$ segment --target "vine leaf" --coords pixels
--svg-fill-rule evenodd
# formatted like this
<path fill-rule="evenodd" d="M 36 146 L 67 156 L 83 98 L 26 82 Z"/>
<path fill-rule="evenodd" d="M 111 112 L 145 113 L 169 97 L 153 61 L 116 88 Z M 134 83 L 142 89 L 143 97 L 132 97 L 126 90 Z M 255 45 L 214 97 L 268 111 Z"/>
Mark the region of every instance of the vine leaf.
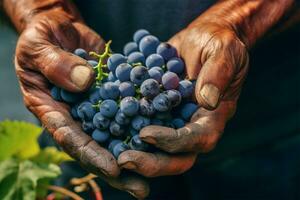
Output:
<path fill-rule="evenodd" d="M 59 164 L 65 161 L 73 161 L 73 160 L 69 155 L 62 151 L 57 150 L 57 148 L 55 147 L 47 147 L 43 149 L 38 154 L 30 159 L 31 160 L 37 163 L 48 163 Z"/>

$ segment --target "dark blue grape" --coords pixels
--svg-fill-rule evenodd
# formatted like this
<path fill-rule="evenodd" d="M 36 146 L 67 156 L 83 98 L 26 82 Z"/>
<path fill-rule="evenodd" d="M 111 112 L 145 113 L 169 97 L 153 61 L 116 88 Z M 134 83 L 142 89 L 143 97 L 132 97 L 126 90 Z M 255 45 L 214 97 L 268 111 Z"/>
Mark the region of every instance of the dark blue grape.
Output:
<path fill-rule="evenodd" d="M 88 102 L 84 102 L 80 104 L 77 109 L 77 113 L 80 119 L 83 120 L 88 121 L 92 120 L 94 116 L 96 113 L 96 111 L 92 103 Z"/>
<path fill-rule="evenodd" d="M 169 60 L 166 65 L 168 70 L 177 74 L 181 74 L 184 70 L 184 62 L 179 58 L 173 58 Z"/>
<path fill-rule="evenodd" d="M 183 80 L 179 82 L 178 91 L 182 94 L 180 95 L 184 98 L 187 98 L 192 96 L 194 91 L 194 87 L 192 82 L 188 80 Z"/>
<path fill-rule="evenodd" d="M 151 120 L 151 125 L 155 125 L 162 126 L 163 125 L 163 121 L 159 119 L 154 118 L 152 119 Z"/>
<path fill-rule="evenodd" d="M 115 71 L 118 65 L 123 64 L 121 63 L 126 63 L 127 61 L 126 57 L 125 57 L 121 54 L 113 54 L 112 57 L 111 55 L 107 61 L 107 66 L 110 71 L 114 73 L 115 73 Z"/>
<path fill-rule="evenodd" d="M 129 149 L 129 146 L 126 144 L 122 142 L 117 144 L 113 147 L 113 152 L 112 152 L 115 158 L 119 158 L 117 157 L 123 152 Z"/>
<path fill-rule="evenodd" d="M 157 48 L 160 43 L 160 42 L 157 37 L 156 37 L 152 35 L 148 35 L 148 36 L 143 37 L 140 42 L 139 45 L 139 49 L 145 56 L 146 57 L 147 57 L 152 54 L 155 53 Z"/>
<path fill-rule="evenodd" d="M 91 103 L 96 104 L 100 101 L 98 100 L 101 100 L 100 92 L 100 88 L 98 87 L 93 88 L 92 90 L 90 90 L 88 98 Z"/>
<path fill-rule="evenodd" d="M 156 52 L 158 54 L 159 54 L 167 61 L 172 58 L 177 56 L 177 52 L 176 49 L 169 44 L 167 43 L 162 43 L 157 47 Z"/>
<path fill-rule="evenodd" d="M 148 117 L 153 115 L 154 113 L 155 115 L 155 111 L 156 111 L 151 101 L 144 98 L 142 98 L 139 103 L 139 111 L 141 115 L 148 116 Z"/>
<path fill-rule="evenodd" d="M 198 107 L 199 106 L 193 103 L 187 103 L 185 104 L 181 107 L 181 108 L 180 112 L 181 116 L 184 120 L 189 121 L 193 114 L 197 111 Z"/>
<path fill-rule="evenodd" d="M 143 29 L 140 29 L 136 31 L 133 36 L 133 40 L 138 44 L 142 38 L 148 35 L 150 35 L 150 34 L 147 30 Z"/>
<path fill-rule="evenodd" d="M 60 95 L 63 101 L 67 102 L 68 103 L 75 103 L 81 100 L 81 95 L 83 95 L 79 93 L 75 93 L 69 92 L 65 90 L 61 89 Z"/>
<path fill-rule="evenodd" d="M 61 93 L 61 89 L 55 86 L 53 88 L 52 86 L 51 92 L 50 90 L 52 98 L 57 101 L 62 101 Z"/>
<path fill-rule="evenodd" d="M 144 81 L 150 77 L 148 71 L 146 67 L 142 66 L 138 66 L 134 67 L 131 71 L 130 76 L 131 83 L 132 82 L 137 85 L 140 86 Z"/>
<path fill-rule="evenodd" d="M 78 112 L 77 114 L 77 109 L 79 105 L 73 105 L 75 106 L 71 107 L 71 115 L 73 119 L 79 119 Z"/>
<path fill-rule="evenodd" d="M 152 68 L 148 71 L 150 78 L 154 79 L 155 80 L 160 83 L 161 83 L 162 79 L 162 77 L 163 73 L 162 73 L 156 69 L 153 69 L 156 67 Z"/>
<path fill-rule="evenodd" d="M 134 83 L 128 82 L 122 82 L 119 86 L 120 95 L 121 97 L 134 96 L 135 94 L 135 88 L 133 84 Z"/>
<path fill-rule="evenodd" d="M 138 115 L 134 117 L 131 122 L 131 126 L 135 129 L 139 131 L 140 130 L 144 127 L 150 125 L 150 119 L 143 116 Z"/>
<path fill-rule="evenodd" d="M 107 131 L 96 129 L 95 129 L 92 134 L 92 138 L 99 143 L 103 143 L 105 142 L 109 139 L 110 135 L 111 134 Z"/>
<path fill-rule="evenodd" d="M 87 61 L 89 65 L 90 64 L 92 67 L 96 67 L 98 64 L 98 62 L 94 60 L 89 60 Z"/>
<path fill-rule="evenodd" d="M 108 147 L 108 149 L 112 154 L 114 146 L 119 143 L 122 143 L 122 141 L 118 139 L 114 139 L 110 141 Z"/>
<path fill-rule="evenodd" d="M 81 126 L 84 132 L 90 134 L 93 132 L 95 128 L 92 122 L 90 121 L 83 121 Z"/>
<path fill-rule="evenodd" d="M 119 96 L 119 87 L 116 83 L 112 82 L 108 82 L 104 83 L 100 89 L 100 94 L 102 99 L 117 99 Z"/>
<path fill-rule="evenodd" d="M 135 52 L 131 53 L 128 57 L 128 63 L 132 64 L 139 63 L 143 64 L 145 63 L 145 59 L 144 55 L 140 52 Z"/>
<path fill-rule="evenodd" d="M 158 54 L 151 54 L 151 55 L 147 57 L 146 61 L 146 65 L 149 69 L 156 66 L 160 67 L 164 65 L 164 61 L 163 57 Z"/>
<path fill-rule="evenodd" d="M 159 120 L 168 121 L 172 119 L 172 116 L 169 111 L 164 111 L 166 112 L 156 112 L 154 117 Z"/>
<path fill-rule="evenodd" d="M 118 110 L 117 114 L 115 116 L 115 120 L 118 124 L 122 125 L 126 125 L 129 124 L 131 119 L 127 116 L 120 110 Z"/>
<path fill-rule="evenodd" d="M 139 135 L 134 135 L 131 139 L 129 143 L 129 147 L 133 150 L 142 151 L 146 151 L 148 148 L 149 146 L 150 145 L 144 142 L 140 139 Z"/>
<path fill-rule="evenodd" d="M 164 92 L 167 96 L 171 103 L 171 106 L 174 107 L 178 106 L 181 102 L 182 98 L 181 97 L 181 93 L 179 91 L 175 90 L 171 89 L 173 90 L 169 90 L 165 91 Z"/>
<path fill-rule="evenodd" d="M 117 67 L 115 72 L 116 76 L 120 81 L 120 82 L 129 81 L 130 79 L 130 73 L 132 69 L 132 66 L 130 64 L 126 63 L 121 63 L 123 64 L 118 65 L 118 67 Z"/>
<path fill-rule="evenodd" d="M 85 50 L 81 48 L 77 48 L 76 50 L 75 48 L 74 54 L 84 59 L 87 59 L 88 58 L 88 54 Z"/>
<path fill-rule="evenodd" d="M 162 84 L 163 86 L 166 90 L 175 89 L 178 87 L 179 83 L 179 77 L 173 72 L 166 72 L 162 77 Z"/>
<path fill-rule="evenodd" d="M 158 82 L 156 80 L 152 79 L 148 79 L 144 81 L 141 86 L 140 89 L 141 94 L 145 97 L 151 99 L 153 98 L 160 93 L 160 86 Z"/>
<path fill-rule="evenodd" d="M 160 72 L 162 77 L 163 73 L 164 75 L 164 70 L 160 67 L 156 66 L 154 67 L 153 67 L 148 71 L 152 70 L 156 70 Z"/>
<path fill-rule="evenodd" d="M 120 80 L 118 80 L 114 81 L 115 84 L 119 87 L 121 83 Z"/>
<path fill-rule="evenodd" d="M 107 79 L 107 81 L 112 82 L 116 81 L 117 79 L 113 72 L 109 72 Z"/>
<path fill-rule="evenodd" d="M 160 94 L 156 96 L 153 100 L 153 105 L 156 110 L 160 112 L 164 112 L 169 110 L 171 107 L 171 103 L 166 94 L 162 93 L 160 93 Z"/>
<path fill-rule="evenodd" d="M 131 136 L 133 136 L 139 134 L 139 131 L 135 130 L 134 128 L 130 127 L 129 132 Z"/>
<path fill-rule="evenodd" d="M 125 115 L 129 116 L 133 116 L 137 114 L 139 109 L 139 103 L 137 99 L 133 97 L 126 97 L 122 99 L 120 103 L 120 109 Z"/>
<path fill-rule="evenodd" d="M 168 121 L 167 120 L 164 124 L 165 127 L 174 128 L 176 128 L 174 124 L 172 122 Z"/>
<path fill-rule="evenodd" d="M 132 53 L 138 51 L 138 46 L 136 42 L 130 42 L 128 43 L 124 46 L 123 51 L 124 55 L 127 56 Z"/>
<path fill-rule="evenodd" d="M 118 105 L 114 100 L 108 99 L 101 102 L 100 107 L 100 113 L 105 117 L 111 118 L 114 117 L 118 110 Z"/>
<path fill-rule="evenodd" d="M 93 123 L 96 128 L 103 130 L 109 127 L 110 121 L 107 117 L 105 117 L 99 112 L 95 114 L 93 118 Z"/>
<path fill-rule="evenodd" d="M 113 120 L 110 124 L 109 129 L 111 134 L 118 137 L 118 136 L 122 136 L 125 132 L 125 127 L 121 125 L 114 121 Z"/>
<path fill-rule="evenodd" d="M 180 118 L 176 118 L 172 120 L 172 124 L 176 127 L 174 128 L 178 128 L 176 129 L 180 128 L 184 127 L 185 123 L 186 122 L 182 119 Z"/>

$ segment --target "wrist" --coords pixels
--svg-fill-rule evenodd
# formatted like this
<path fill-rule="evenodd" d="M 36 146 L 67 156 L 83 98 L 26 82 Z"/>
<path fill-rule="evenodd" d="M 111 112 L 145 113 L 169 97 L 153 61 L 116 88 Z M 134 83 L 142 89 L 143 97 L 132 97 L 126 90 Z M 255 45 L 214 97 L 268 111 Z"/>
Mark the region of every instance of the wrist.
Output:
<path fill-rule="evenodd" d="M 66 18 L 73 21 L 80 21 L 82 20 L 79 13 L 71 2 L 67 0 L 45 0 L 41 1 L 31 0 L 4 0 L 3 5 L 6 13 L 18 31 L 18 32 L 22 32 L 28 25 L 38 19 L 40 15 L 47 14 L 51 15 L 52 13 L 61 17 Z"/>
<path fill-rule="evenodd" d="M 229 0 L 225 1 L 220 1 L 213 6 L 202 15 L 198 18 L 201 23 L 213 23 L 225 28 L 232 30 L 243 43 L 250 49 L 256 42 L 259 39 L 274 25 L 280 20 L 285 13 L 293 6 L 294 0 L 275 0 L 271 1 L 259 0 Z"/>

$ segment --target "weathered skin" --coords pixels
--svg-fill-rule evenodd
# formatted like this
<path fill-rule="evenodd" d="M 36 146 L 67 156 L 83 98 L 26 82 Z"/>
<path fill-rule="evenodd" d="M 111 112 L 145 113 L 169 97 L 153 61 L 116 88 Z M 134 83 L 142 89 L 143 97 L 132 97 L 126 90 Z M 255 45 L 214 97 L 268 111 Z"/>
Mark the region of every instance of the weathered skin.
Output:
<path fill-rule="evenodd" d="M 79 47 L 89 50 L 100 51 L 104 45 L 102 38 L 85 25 L 80 15 L 70 1 L 60 0 L 4 0 L 4 8 L 17 30 L 21 34 L 16 49 L 15 64 L 26 106 L 38 117 L 54 138 L 68 153 L 82 164 L 85 168 L 98 175 L 115 187 L 129 192 L 138 198 L 145 198 L 149 192 L 149 187 L 145 181 L 134 176 L 120 175 L 120 167 L 132 170 L 148 177 L 179 174 L 189 169 L 193 165 L 198 152 L 207 152 L 213 149 L 221 135 L 228 120 L 233 116 L 242 85 L 248 71 L 248 55 L 247 50 L 267 31 L 287 13 L 293 4 L 293 0 L 233 0 L 221 1 L 212 7 L 170 40 L 186 63 L 189 78 L 197 79 L 195 96 L 201 107 L 186 127 L 176 130 L 169 128 L 151 126 L 143 129 L 141 133 L 142 139 L 167 152 L 154 154 L 134 151 L 128 151 L 121 154 L 118 161 L 106 150 L 94 142 L 89 136 L 82 132 L 79 125 L 71 119 L 67 105 L 55 101 L 51 98 L 49 90 L 49 82 L 53 83 L 70 91 L 77 92 L 87 89 L 92 82 L 93 71 L 86 61 L 69 53 Z"/>

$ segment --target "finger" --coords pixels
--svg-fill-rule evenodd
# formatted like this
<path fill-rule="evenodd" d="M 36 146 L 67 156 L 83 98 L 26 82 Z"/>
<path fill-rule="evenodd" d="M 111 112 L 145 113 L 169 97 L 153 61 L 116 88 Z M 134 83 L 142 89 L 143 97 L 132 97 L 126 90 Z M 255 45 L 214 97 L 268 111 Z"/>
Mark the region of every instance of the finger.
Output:
<path fill-rule="evenodd" d="M 236 105 L 234 102 L 221 102 L 217 109 L 213 111 L 209 111 L 201 107 L 194 115 L 190 123 L 184 127 L 176 130 L 171 128 L 158 126 L 148 126 L 142 129 L 140 133 L 140 138 L 144 141 L 148 143 L 152 144 L 161 149 L 167 152 L 173 153 L 180 152 L 208 152 L 214 148 L 218 140 L 223 132 L 225 125 L 227 121 L 234 113 Z"/>
<path fill-rule="evenodd" d="M 79 161 L 85 168 L 94 173 L 100 175 L 102 174 L 114 177 L 118 176 L 120 172 L 117 163 L 112 154 L 100 146 L 86 134 L 82 131 L 80 127 L 71 117 L 68 110 L 64 104 L 53 100 L 50 95 L 50 93 L 47 88 L 43 76 L 35 72 L 22 70 L 16 61 L 16 70 L 20 80 L 22 93 L 23 93 L 25 103 L 29 110 L 35 114 L 41 121 L 43 125 L 51 134 L 57 143 L 63 147 L 63 149 L 75 159 Z"/>
<path fill-rule="evenodd" d="M 61 42 L 65 42 L 66 49 L 72 48 L 75 45 L 70 45 L 65 40 L 65 36 L 60 36 L 64 34 L 55 33 L 57 34 L 52 36 L 51 31 L 43 31 L 43 26 L 39 24 L 29 28 L 23 32 L 19 39 L 16 51 L 16 55 L 18 63 L 28 69 L 40 72 L 51 82 L 56 85 L 67 90 L 74 92 L 84 91 L 92 84 L 94 76 L 94 71 L 87 61 L 73 54 L 62 49 Z M 66 31 L 65 35 L 74 35 L 72 29 Z M 50 38 L 54 42 L 47 41 Z M 70 40 L 75 38 L 69 38 Z"/>
<path fill-rule="evenodd" d="M 148 182 L 143 178 L 137 175 L 125 173 L 124 172 L 117 178 L 109 178 L 104 176 L 102 177 L 101 178 L 106 181 L 110 185 L 113 187 L 127 192 L 134 196 L 135 198 L 140 199 L 145 199 L 149 194 L 150 190 Z"/>
<path fill-rule="evenodd" d="M 160 152 L 156 153 L 150 153 L 132 150 L 129 150 L 124 152 L 120 155 L 118 159 L 118 163 L 122 168 L 131 170 L 140 174 L 147 177 L 151 177 L 171 175 L 175 175 L 180 174 L 186 171 L 192 167 L 194 163 L 196 158 L 196 154 L 187 154 L 169 155 L 165 153 Z"/>
<path fill-rule="evenodd" d="M 223 39 L 222 41 L 212 41 L 216 51 L 212 53 L 209 57 L 204 63 L 200 71 L 197 81 L 195 90 L 195 94 L 196 98 L 200 105 L 207 109 L 211 110 L 216 108 L 221 98 L 227 100 L 235 100 L 238 98 L 241 86 L 243 81 L 246 74 L 248 62 L 248 55 L 245 47 L 240 41 L 236 39 L 230 34 L 224 34 L 222 35 Z"/>

